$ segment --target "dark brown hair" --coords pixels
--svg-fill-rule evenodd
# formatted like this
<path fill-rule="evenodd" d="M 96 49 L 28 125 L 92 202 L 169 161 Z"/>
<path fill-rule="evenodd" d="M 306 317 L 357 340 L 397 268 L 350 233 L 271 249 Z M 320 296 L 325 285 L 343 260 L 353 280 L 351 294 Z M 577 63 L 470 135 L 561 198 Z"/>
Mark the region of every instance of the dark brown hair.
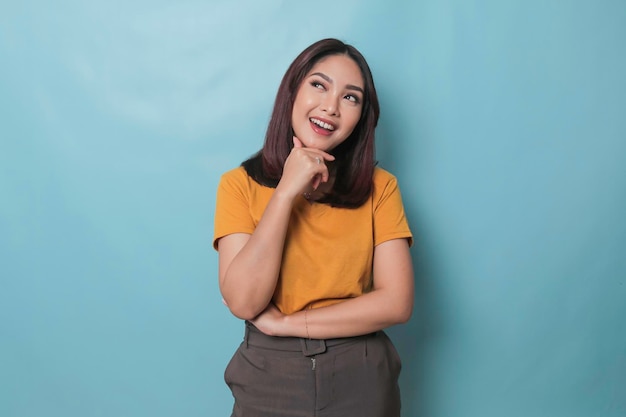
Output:
<path fill-rule="evenodd" d="M 263 185 L 275 188 L 281 177 L 284 164 L 293 146 L 292 112 L 295 99 L 301 83 L 317 62 L 330 55 L 347 55 L 359 66 L 364 83 L 364 95 L 360 119 L 349 137 L 330 152 L 336 157 L 336 177 L 332 192 L 319 201 L 337 207 L 353 208 L 362 205 L 371 194 L 375 161 L 375 130 L 379 115 L 379 105 L 372 75 L 366 60 L 356 48 L 336 39 L 323 39 L 306 48 L 292 63 L 287 70 L 282 80 L 277 93 L 274 107 L 268 127 L 263 148 L 249 159 L 241 163 L 247 172 L 254 180 Z"/>

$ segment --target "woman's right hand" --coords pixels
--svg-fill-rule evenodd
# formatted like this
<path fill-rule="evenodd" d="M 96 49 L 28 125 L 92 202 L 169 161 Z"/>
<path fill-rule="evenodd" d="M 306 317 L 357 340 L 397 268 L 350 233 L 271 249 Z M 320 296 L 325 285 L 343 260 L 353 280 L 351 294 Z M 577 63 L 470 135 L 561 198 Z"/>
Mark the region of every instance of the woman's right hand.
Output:
<path fill-rule="evenodd" d="M 252 320 L 268 308 L 276 288 L 283 256 L 285 239 L 294 202 L 297 197 L 318 187 L 321 183 L 329 181 L 329 171 L 326 163 L 336 159 L 331 155 L 318 149 L 305 148 L 300 140 L 293 137 L 294 147 L 285 162 L 281 179 L 253 233 L 233 233 L 223 237 L 218 241 L 219 259 L 219 275 L 220 289 L 226 305 L 235 316 L 245 320 Z M 279 316 L 271 309 L 265 312 L 272 312 L 263 316 L 263 323 L 275 324 L 274 318 Z"/>
<path fill-rule="evenodd" d="M 306 192 L 315 191 L 321 183 L 327 182 L 329 178 L 329 171 L 325 161 L 334 161 L 335 157 L 329 153 L 316 149 L 304 147 L 302 143 L 295 135 L 293 139 L 294 146 L 291 151 L 285 162 L 281 179 L 277 187 L 277 191 L 280 190 L 294 198 Z"/>

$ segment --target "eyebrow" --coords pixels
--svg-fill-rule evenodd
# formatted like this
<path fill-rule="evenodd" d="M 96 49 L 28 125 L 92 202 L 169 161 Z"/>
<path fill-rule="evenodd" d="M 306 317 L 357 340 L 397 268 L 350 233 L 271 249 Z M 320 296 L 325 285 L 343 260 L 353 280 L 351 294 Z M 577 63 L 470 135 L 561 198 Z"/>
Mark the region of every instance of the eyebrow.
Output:
<path fill-rule="evenodd" d="M 316 72 L 316 73 L 311 74 L 311 77 L 315 75 L 320 77 L 330 83 L 333 83 L 333 80 L 325 74 L 320 72 Z M 347 86 L 346 84 L 346 89 L 362 92 L 360 93 L 364 94 L 364 90 L 360 87 L 355 85 L 349 84 Z"/>

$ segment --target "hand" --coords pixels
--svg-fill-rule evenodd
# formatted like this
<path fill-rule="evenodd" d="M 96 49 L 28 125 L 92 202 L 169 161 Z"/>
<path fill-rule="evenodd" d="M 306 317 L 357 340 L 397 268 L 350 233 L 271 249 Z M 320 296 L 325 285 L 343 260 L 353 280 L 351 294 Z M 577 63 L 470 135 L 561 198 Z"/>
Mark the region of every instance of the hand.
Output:
<path fill-rule="evenodd" d="M 270 303 L 266 309 L 254 319 L 250 321 L 253 325 L 263 333 L 267 335 L 274 336 L 280 336 L 281 325 L 285 316 L 273 303 Z"/>
<path fill-rule="evenodd" d="M 311 188 L 314 192 L 321 183 L 329 181 L 329 171 L 325 161 L 334 161 L 335 157 L 328 153 L 314 148 L 305 148 L 300 140 L 294 136 L 293 139 L 294 146 L 284 165 L 282 176 L 277 188 L 286 192 L 294 198 Z"/>

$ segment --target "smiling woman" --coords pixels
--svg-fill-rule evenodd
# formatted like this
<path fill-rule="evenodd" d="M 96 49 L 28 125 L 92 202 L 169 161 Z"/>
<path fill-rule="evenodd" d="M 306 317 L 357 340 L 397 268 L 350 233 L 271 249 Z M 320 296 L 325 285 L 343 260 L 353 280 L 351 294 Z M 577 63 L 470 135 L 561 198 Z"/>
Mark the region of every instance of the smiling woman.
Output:
<path fill-rule="evenodd" d="M 297 93 L 293 108 L 292 119 L 292 124 L 295 136 L 308 148 L 314 148 L 324 151 L 330 151 L 347 139 L 360 119 L 363 90 L 363 83 L 360 69 L 354 61 L 345 55 L 331 55 L 317 63 L 302 83 Z"/>
<path fill-rule="evenodd" d="M 226 369 L 225 377 L 235 399 L 232 416 L 305 416 L 322 410 L 329 415 L 369 417 L 400 416 L 398 380 L 401 362 L 383 328 L 409 320 L 413 304 L 413 271 L 409 249 L 412 239 L 396 180 L 391 174 L 374 166 L 374 130 L 380 113 L 372 75 L 364 58 L 355 48 L 335 39 L 325 39 L 310 46 L 294 60 L 281 82 L 263 148 L 239 167 L 223 174 L 218 190 L 215 223 L 214 247 L 219 250 L 219 283 L 224 301 L 234 315 L 245 320 L 245 338 Z"/>

